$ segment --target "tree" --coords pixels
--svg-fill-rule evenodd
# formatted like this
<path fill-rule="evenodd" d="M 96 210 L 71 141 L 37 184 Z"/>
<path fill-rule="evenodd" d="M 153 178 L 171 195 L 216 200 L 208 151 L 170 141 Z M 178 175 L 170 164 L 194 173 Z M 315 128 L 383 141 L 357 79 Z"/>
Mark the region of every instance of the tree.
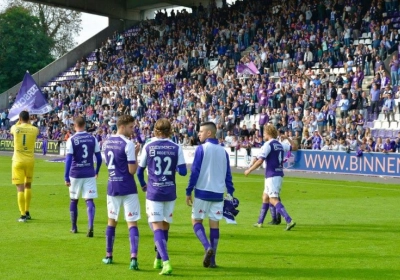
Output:
<path fill-rule="evenodd" d="M 38 17 L 39 19 L 40 28 L 54 41 L 54 45 L 52 49 L 52 53 L 56 58 L 60 57 L 73 48 L 76 44 L 74 38 L 77 37 L 82 29 L 81 24 L 82 22 L 81 17 L 81 13 L 76 11 L 59 8 L 41 4 L 31 3 L 20 0 L 8 0 L 8 7 L 12 7 L 17 6 L 24 7 L 30 11 L 32 15 Z"/>
<path fill-rule="evenodd" d="M 32 74 L 54 61 L 50 51 L 54 45 L 54 41 L 40 28 L 40 23 L 38 18 L 31 15 L 29 11 L 22 7 L 10 7 L 0 14 L 0 93 L 10 88 L 20 82 L 28 69 Z"/>

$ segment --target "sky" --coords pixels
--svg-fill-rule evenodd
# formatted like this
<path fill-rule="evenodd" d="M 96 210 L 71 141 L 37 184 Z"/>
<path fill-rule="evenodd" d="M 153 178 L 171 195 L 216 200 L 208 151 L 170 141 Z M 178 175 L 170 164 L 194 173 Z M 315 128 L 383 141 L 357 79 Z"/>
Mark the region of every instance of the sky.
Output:
<path fill-rule="evenodd" d="M 84 42 L 108 26 L 108 18 L 91 14 L 86 13 L 82 13 L 82 29 L 77 39 L 76 38 L 77 45 L 78 45 Z"/>

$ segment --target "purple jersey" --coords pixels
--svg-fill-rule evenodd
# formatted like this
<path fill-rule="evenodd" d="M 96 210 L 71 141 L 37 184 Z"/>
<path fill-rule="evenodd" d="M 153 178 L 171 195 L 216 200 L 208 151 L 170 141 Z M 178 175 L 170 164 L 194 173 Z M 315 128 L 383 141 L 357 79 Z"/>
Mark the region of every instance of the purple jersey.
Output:
<path fill-rule="evenodd" d="M 280 143 L 277 139 L 273 139 L 266 142 L 262 147 L 260 153 L 257 157 L 259 159 L 264 159 L 266 162 L 265 174 L 265 178 L 268 178 L 277 176 L 284 177 L 283 170 L 283 163 L 286 153 L 291 150 L 291 146 L 285 143 Z"/>
<path fill-rule="evenodd" d="M 108 139 L 104 144 L 104 148 L 105 158 L 109 175 L 108 183 L 107 194 L 111 196 L 122 196 L 137 193 L 137 188 L 132 174 L 129 173 L 128 164 L 136 164 L 135 151 L 134 143 L 122 135 L 112 135 Z"/>
<path fill-rule="evenodd" d="M 78 132 L 68 139 L 66 145 L 66 153 L 72 155 L 72 162 L 69 176 L 73 178 L 86 178 L 95 177 L 95 173 L 94 162 L 93 157 L 95 153 L 100 152 L 99 144 L 95 137 L 86 132 Z"/>
<path fill-rule="evenodd" d="M 154 138 L 144 146 L 140 159 L 139 166 L 144 168 L 148 165 L 148 177 L 147 192 L 146 199 L 154 201 L 174 201 L 176 198 L 176 190 L 175 175 L 177 168 L 177 166 L 186 164 L 185 163 L 183 152 L 181 147 L 169 139 L 164 139 Z"/>

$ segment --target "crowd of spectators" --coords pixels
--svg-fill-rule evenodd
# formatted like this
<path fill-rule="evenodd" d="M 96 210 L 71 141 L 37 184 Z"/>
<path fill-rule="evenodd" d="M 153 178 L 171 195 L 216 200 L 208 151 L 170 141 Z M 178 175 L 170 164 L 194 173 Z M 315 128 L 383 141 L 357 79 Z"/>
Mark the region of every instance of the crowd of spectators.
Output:
<path fill-rule="evenodd" d="M 88 122 L 88 131 L 96 135 L 100 143 L 116 130 L 116 121 L 121 114 L 130 114 L 137 119 L 131 139 L 142 143 L 151 137 L 155 121 L 162 117 L 170 118 L 173 126 L 173 140 L 184 145 L 197 145 L 199 124 L 204 121 L 214 121 L 218 128 L 217 135 L 223 145 L 246 149 L 262 146 L 263 125 L 269 122 L 276 126 L 280 132 L 296 140 L 301 148 L 331 150 L 399 151 L 398 140 L 373 138 L 365 124 L 376 119 L 379 113 L 384 113 L 389 121 L 394 121 L 395 104 L 393 98 L 400 98 L 400 93 L 397 89 L 400 84 L 399 59 L 394 55 L 389 69 L 385 69 L 383 61 L 397 48 L 400 36 L 389 19 L 383 18 L 383 12 L 393 12 L 398 10 L 398 1 L 372 1 L 369 7 L 362 6 L 360 0 L 313 1 L 301 0 L 280 1 L 278 9 L 270 0 L 246 0 L 228 6 L 225 0 L 219 9 L 213 0 L 206 6 L 199 4 L 191 13 L 158 11 L 154 20 L 146 20 L 124 33 L 116 33 L 94 51 L 93 64 L 86 58 L 76 62 L 75 70 L 80 79 L 61 83 L 43 92 L 55 110 L 51 114 L 33 117 L 32 122 L 40 128 L 42 137 L 63 142 L 73 133 L 73 118 L 80 115 L 85 116 Z M 260 74 L 237 74 L 236 65 L 253 62 Z M 1 138 L 9 138 L 7 116 L 5 111 L 1 116 Z M 370 32 L 371 45 L 353 44 L 363 33 Z M 374 78 L 369 91 L 362 90 L 364 77 L 373 74 Z M 248 127 L 242 122 L 246 115 L 254 119 L 257 114 L 257 123 Z M 345 73 L 332 76 L 329 70 L 336 66 L 345 68 Z M 391 143 L 390 149 L 380 145 L 387 140 Z M 210 69 L 210 61 L 217 61 L 215 68 Z"/>

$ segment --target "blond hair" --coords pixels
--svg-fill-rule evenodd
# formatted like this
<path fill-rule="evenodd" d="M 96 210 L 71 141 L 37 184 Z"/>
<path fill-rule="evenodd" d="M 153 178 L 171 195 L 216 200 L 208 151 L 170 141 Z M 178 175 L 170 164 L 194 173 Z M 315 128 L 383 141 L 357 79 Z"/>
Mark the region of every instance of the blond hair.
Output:
<path fill-rule="evenodd" d="M 278 136 L 278 132 L 276 128 L 271 124 L 266 124 L 264 127 L 264 134 L 267 134 L 272 138 L 276 139 Z"/>

